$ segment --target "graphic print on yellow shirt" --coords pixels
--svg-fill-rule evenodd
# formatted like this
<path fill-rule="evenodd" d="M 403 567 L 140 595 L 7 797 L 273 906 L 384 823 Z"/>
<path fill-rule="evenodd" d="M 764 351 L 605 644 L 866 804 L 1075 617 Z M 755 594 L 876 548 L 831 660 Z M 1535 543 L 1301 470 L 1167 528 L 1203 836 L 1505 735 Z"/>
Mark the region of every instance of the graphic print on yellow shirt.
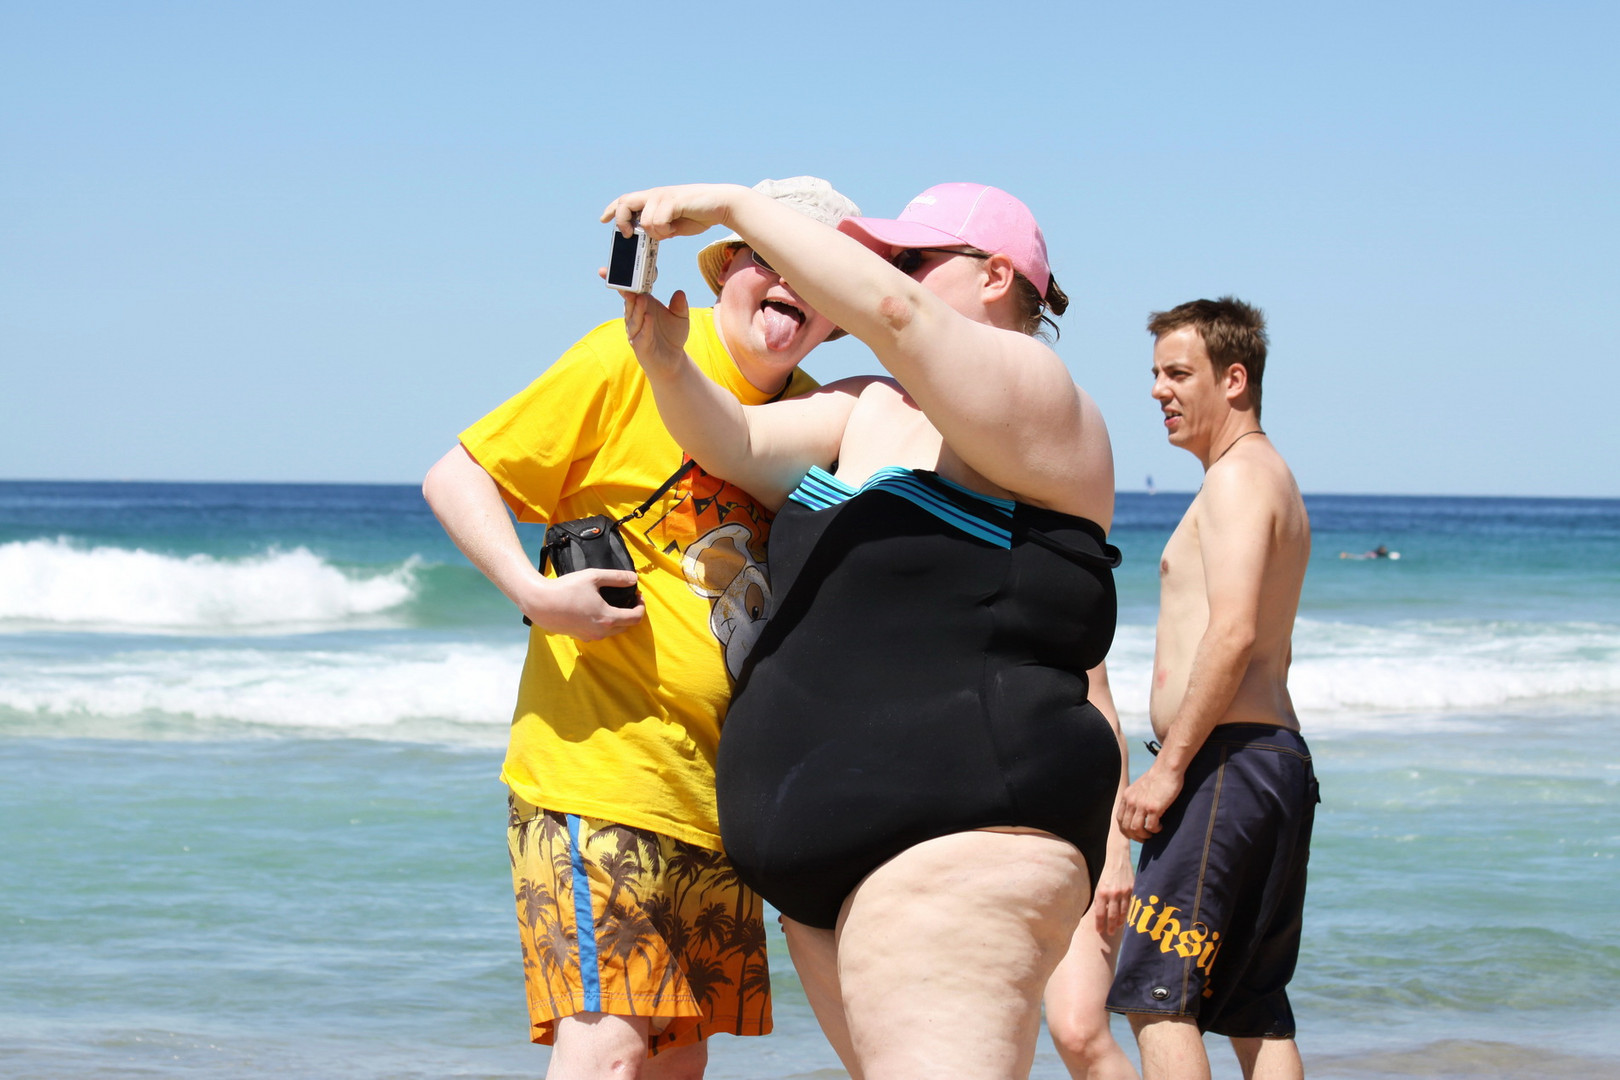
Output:
<path fill-rule="evenodd" d="M 676 507 L 647 530 L 647 539 L 669 551 L 682 551 L 681 571 L 690 589 L 711 602 L 710 629 L 723 647 L 728 674 L 735 680 L 740 674 L 741 666 L 771 614 L 771 595 L 764 551 L 771 516 L 744 491 L 697 468 L 680 482 L 686 489 Z"/>
<path fill-rule="evenodd" d="M 646 615 L 640 625 L 591 644 L 532 629 L 502 778 L 521 799 L 548 809 L 605 819 L 715 849 L 721 847 L 714 805 L 713 761 L 733 679 L 771 608 L 764 558 L 771 514 L 736 487 L 694 469 L 646 512 L 620 528 L 637 570 Z M 522 522 L 553 522 L 601 514 L 617 520 L 634 510 L 678 468 L 685 456 L 666 430 L 619 319 L 583 337 L 531 385 L 462 433 L 462 444 L 498 484 L 507 503 Z M 694 309 L 686 352 L 708 376 L 747 405 L 772 399 L 742 378 L 717 335 L 710 310 Z M 796 371 L 786 394 L 803 393 L 815 383 Z"/>

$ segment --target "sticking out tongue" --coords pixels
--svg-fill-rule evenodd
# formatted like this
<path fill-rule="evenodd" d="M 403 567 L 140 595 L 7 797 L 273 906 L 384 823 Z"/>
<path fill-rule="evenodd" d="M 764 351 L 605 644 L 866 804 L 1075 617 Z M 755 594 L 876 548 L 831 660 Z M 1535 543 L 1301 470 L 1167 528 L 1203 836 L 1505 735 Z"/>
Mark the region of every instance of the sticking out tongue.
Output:
<path fill-rule="evenodd" d="M 802 323 L 802 314 L 790 306 L 767 300 L 761 307 L 765 330 L 765 341 L 768 348 L 773 351 L 782 351 L 791 347 L 794 338 Z"/>

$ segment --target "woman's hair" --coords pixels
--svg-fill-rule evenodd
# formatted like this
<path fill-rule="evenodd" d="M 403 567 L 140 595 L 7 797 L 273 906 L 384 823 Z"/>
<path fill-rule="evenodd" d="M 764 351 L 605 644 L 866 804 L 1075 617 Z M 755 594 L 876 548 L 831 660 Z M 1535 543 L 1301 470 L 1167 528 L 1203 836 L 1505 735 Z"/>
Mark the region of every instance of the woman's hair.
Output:
<path fill-rule="evenodd" d="M 1015 268 L 1015 281 L 1012 294 L 1016 309 L 1019 331 L 1049 342 L 1055 342 L 1060 336 L 1060 329 L 1051 317 L 1064 315 L 1069 302 L 1068 297 L 1058 285 L 1054 277 L 1050 277 L 1046 296 L 1044 300 L 1031 280 Z M 968 246 L 965 252 L 982 259 L 987 257 L 992 253 Z"/>
<path fill-rule="evenodd" d="M 1043 299 L 1031 281 L 1020 272 L 1015 271 L 1014 299 L 1017 304 L 1022 332 L 1054 343 L 1060 336 L 1060 329 L 1051 316 L 1062 316 L 1070 301 L 1058 285 L 1054 277 L 1049 280 L 1046 297 Z"/>

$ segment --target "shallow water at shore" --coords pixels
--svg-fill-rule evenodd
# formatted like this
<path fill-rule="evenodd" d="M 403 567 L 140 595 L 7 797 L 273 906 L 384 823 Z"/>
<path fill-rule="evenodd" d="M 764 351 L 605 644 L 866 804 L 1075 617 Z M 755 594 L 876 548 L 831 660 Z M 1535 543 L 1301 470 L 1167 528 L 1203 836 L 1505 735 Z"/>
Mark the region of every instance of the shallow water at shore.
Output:
<path fill-rule="evenodd" d="M 11 1076 L 142 1075 L 242 1076 L 251 1070 L 294 1076 L 536 1075 L 544 1052 L 526 1047 L 505 867 L 488 852 L 503 823 L 493 752 L 359 740 L 146 741 L 10 738 L 0 752 L 5 865 L 29 870 L 1 888 L 0 1065 Z M 1540 739 L 1511 738 L 1525 752 L 1505 771 L 1490 744 L 1525 721 L 1501 717 L 1494 730 L 1429 740 L 1394 763 L 1395 740 L 1318 743 L 1325 797 L 1315 851 L 1306 948 L 1294 989 L 1306 1057 L 1318 1075 L 1532 1075 L 1548 1053 L 1586 1055 L 1566 1062 L 1572 1075 L 1615 1075 L 1620 1047 L 1602 1022 L 1620 985 L 1620 941 L 1599 910 L 1620 835 L 1612 772 L 1617 740 L 1592 743 L 1592 720 L 1543 726 Z M 778 1035 L 768 1040 L 716 1040 L 712 1077 L 803 1076 L 838 1067 L 816 1030 L 773 932 Z M 1045 1046 L 1033 1076 L 1062 1077 L 1055 1055 Z M 1220 1039 L 1210 1039 L 1218 1070 L 1236 1072 Z M 1486 1062 L 1501 1072 L 1456 1072 Z"/>

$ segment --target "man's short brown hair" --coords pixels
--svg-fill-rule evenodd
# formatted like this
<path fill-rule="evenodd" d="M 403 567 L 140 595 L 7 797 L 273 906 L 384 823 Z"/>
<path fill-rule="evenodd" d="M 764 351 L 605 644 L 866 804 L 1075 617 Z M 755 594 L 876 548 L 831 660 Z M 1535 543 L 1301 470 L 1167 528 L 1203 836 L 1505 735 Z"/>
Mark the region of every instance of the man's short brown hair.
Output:
<path fill-rule="evenodd" d="M 1167 311 L 1151 313 L 1146 328 L 1157 339 L 1168 333 L 1187 327 L 1195 328 L 1202 339 L 1217 376 L 1221 376 L 1234 364 L 1240 364 L 1245 368 L 1250 401 L 1258 422 L 1261 409 L 1261 388 L 1268 343 L 1264 314 L 1261 310 L 1232 296 L 1226 296 L 1216 300 L 1200 299 L 1181 304 Z"/>

